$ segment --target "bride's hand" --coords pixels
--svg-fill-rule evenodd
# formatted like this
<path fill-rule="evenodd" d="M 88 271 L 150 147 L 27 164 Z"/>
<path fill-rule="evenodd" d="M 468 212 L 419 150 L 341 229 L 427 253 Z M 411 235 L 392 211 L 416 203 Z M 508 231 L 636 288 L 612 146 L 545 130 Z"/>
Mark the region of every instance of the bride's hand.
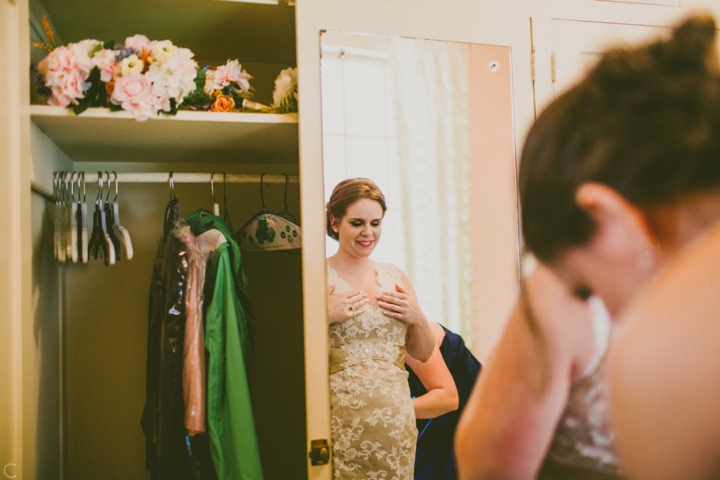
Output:
<path fill-rule="evenodd" d="M 409 325 L 418 325 L 428 321 L 427 320 L 420 307 L 415 297 L 400 285 L 394 285 L 397 291 L 393 292 L 382 292 L 377 295 L 378 301 L 378 306 L 384 310 L 384 315 L 401 320 Z"/>
<path fill-rule="evenodd" d="M 356 291 L 350 291 L 335 295 L 332 294 L 335 290 L 335 286 L 333 285 L 328 288 L 328 318 L 329 324 L 342 323 L 359 315 L 365 312 L 368 304 L 367 294 Z"/>

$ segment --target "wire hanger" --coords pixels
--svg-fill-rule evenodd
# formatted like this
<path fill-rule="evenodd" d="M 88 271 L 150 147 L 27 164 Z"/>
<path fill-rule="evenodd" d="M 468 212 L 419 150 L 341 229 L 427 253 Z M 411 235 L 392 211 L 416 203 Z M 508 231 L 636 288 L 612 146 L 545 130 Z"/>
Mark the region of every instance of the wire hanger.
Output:
<path fill-rule="evenodd" d="M 288 175 L 284 173 L 280 173 L 285 177 L 284 204 L 284 208 L 282 212 L 281 211 L 281 215 L 291 216 L 294 223 L 298 224 L 298 223 L 294 215 L 291 213 L 289 211 L 287 200 L 287 193 L 288 189 L 289 179 Z"/>
<path fill-rule="evenodd" d="M 173 200 L 177 200 L 177 198 L 175 194 L 175 188 L 173 176 L 174 172 L 170 171 L 169 173 L 168 182 L 170 194 L 170 199 Z"/>
<path fill-rule="evenodd" d="M 212 172 L 210 181 L 211 185 L 211 192 L 213 200 L 213 214 L 216 216 L 220 216 L 220 210 L 219 205 L 215 197 L 214 188 L 214 176 L 216 172 Z"/>

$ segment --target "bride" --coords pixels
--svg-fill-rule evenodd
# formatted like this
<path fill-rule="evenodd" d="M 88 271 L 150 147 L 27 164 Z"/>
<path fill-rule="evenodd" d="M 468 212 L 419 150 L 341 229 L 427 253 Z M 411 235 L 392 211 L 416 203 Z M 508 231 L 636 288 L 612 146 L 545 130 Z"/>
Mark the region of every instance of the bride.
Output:
<path fill-rule="evenodd" d="M 328 259 L 331 413 L 333 449 L 334 478 L 377 478 L 412 480 L 417 432 L 412 400 L 409 391 L 405 361 L 413 368 L 423 368 L 435 349 L 435 337 L 427 319 L 421 310 L 414 291 L 406 275 L 395 265 L 374 262 L 370 257 L 381 236 L 382 222 L 386 207 L 384 196 L 373 182 L 367 179 L 357 178 L 343 181 L 336 186 L 327 205 L 327 234 L 339 242 L 339 251 Z"/>

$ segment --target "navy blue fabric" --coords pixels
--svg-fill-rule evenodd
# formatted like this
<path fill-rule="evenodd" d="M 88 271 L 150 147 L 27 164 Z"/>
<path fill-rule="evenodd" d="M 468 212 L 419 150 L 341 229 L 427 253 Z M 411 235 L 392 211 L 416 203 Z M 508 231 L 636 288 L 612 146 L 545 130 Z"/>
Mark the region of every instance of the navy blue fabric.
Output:
<path fill-rule="evenodd" d="M 467 348 L 461 336 L 450 331 L 444 327 L 445 336 L 440 347 L 440 351 L 457 387 L 459 398 L 459 409 L 431 420 L 417 420 L 417 426 L 419 434 L 416 454 L 414 479 L 419 480 L 452 480 L 457 479 L 457 472 L 453 444 L 454 435 L 459 417 L 466 404 L 482 365 Z M 411 368 L 407 366 L 411 396 L 416 397 L 428 392 Z"/>

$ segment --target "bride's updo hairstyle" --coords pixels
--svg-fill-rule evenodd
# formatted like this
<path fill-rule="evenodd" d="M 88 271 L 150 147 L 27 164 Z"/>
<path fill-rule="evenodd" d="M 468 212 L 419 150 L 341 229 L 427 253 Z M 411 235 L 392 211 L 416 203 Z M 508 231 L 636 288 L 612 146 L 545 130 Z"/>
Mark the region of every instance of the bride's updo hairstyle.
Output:
<path fill-rule="evenodd" d="M 331 223 L 331 217 L 335 217 L 339 222 L 345 215 L 349 206 L 361 199 L 369 199 L 377 201 L 382 208 L 383 217 L 387 209 L 384 195 L 382 193 L 374 182 L 365 178 L 353 178 L 342 181 L 334 188 L 329 201 L 326 206 L 327 224 L 327 235 L 336 240 L 340 239 L 338 233 L 333 231 Z"/>
<path fill-rule="evenodd" d="M 675 29 L 671 38 L 635 48 L 621 48 L 608 51 L 583 81 L 556 100 L 541 114 L 529 133 L 521 159 L 519 184 L 522 208 L 522 226 L 527 246 L 543 261 L 552 262 L 567 248 L 585 244 L 594 234 L 595 225 L 589 216 L 575 202 L 576 191 L 584 182 L 596 182 L 609 186 L 638 208 L 673 204 L 693 194 L 715 192 L 720 185 L 720 76 L 715 45 L 716 25 L 711 16 L 695 16 L 687 19 Z"/>

